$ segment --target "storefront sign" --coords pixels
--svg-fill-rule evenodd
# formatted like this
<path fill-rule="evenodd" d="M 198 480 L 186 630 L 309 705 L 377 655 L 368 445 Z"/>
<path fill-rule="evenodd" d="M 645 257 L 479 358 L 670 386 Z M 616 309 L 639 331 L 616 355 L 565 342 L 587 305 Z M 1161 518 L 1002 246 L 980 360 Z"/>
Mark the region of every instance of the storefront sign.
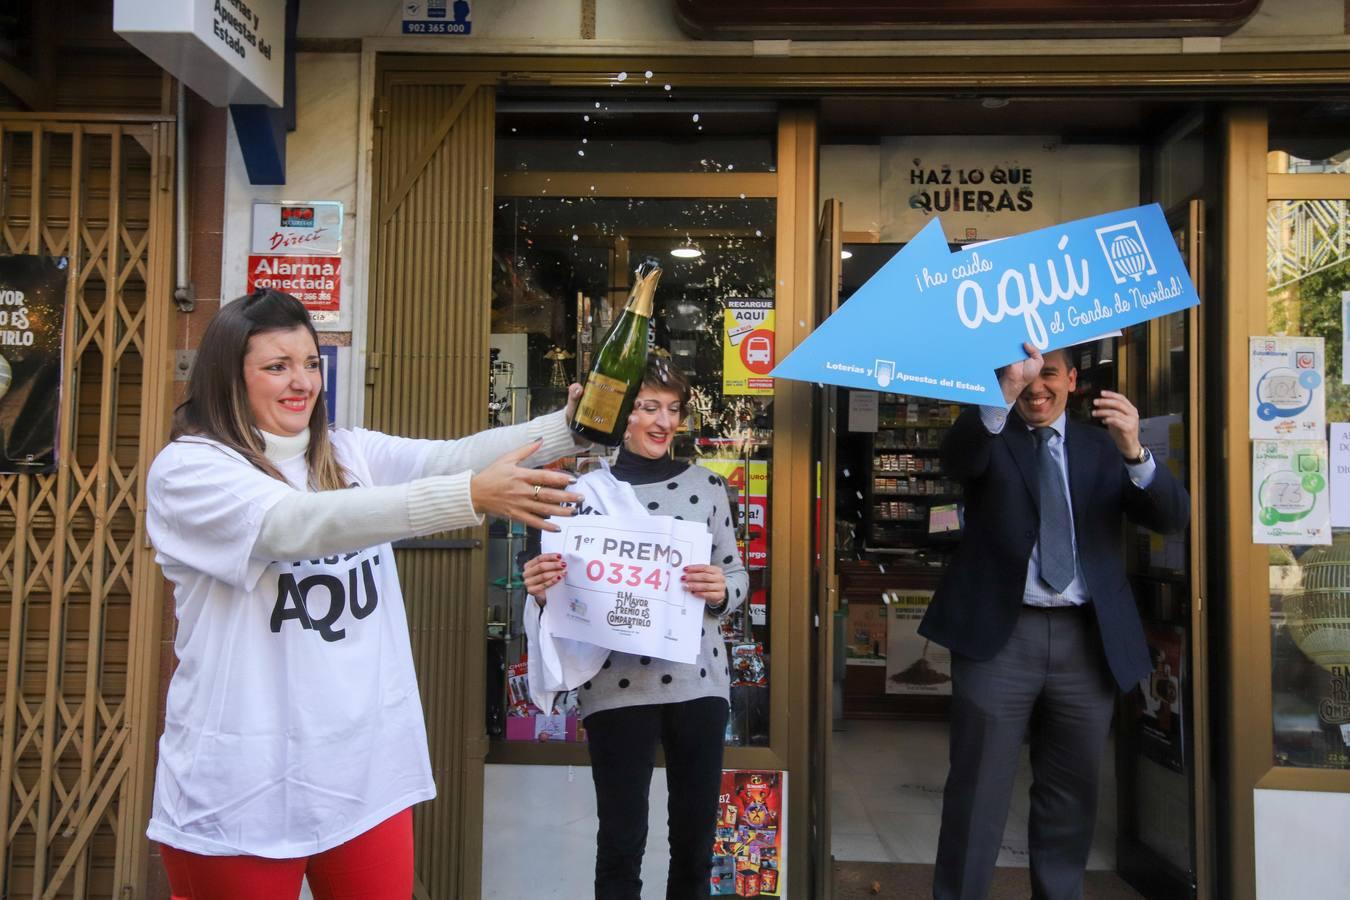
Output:
<path fill-rule="evenodd" d="M 725 306 L 723 334 L 723 395 L 771 395 L 773 391 L 773 379 L 767 375 L 773 367 L 775 338 L 774 301 L 761 299 L 728 299 Z"/>
<path fill-rule="evenodd" d="M 1045 349 L 1074 345 L 1118 329 L 1194 306 L 1199 301 L 1160 207 L 1155 204 L 1072 222 L 951 254 L 939 220 L 931 222 L 771 372 L 775 377 L 1006 407 L 994 369 L 1025 357 L 1023 342 Z"/>
<path fill-rule="evenodd" d="M 115 0 L 113 27 L 119 35 L 213 105 L 250 104 L 279 107 L 284 103 L 285 0 Z"/>
<path fill-rule="evenodd" d="M 468 35 L 472 33 L 471 8 L 470 0 L 408 0 L 402 4 L 403 10 L 402 30 L 404 34 L 429 35 Z"/>
<path fill-rule="evenodd" d="M 55 471 L 57 460 L 65 305 L 68 267 L 67 258 L 30 255 L 0 255 L 0 473 L 41 473 Z"/>
<path fill-rule="evenodd" d="M 1253 442 L 1253 542 L 1259 544 L 1324 545 L 1332 542 L 1328 485 L 1327 445 L 1325 441 L 1287 440 L 1258 440 Z"/>
<path fill-rule="evenodd" d="M 706 458 L 698 460 L 700 465 L 724 477 L 729 485 L 739 493 L 734 503 L 739 521 L 738 539 L 745 566 L 750 569 L 764 568 L 767 564 L 768 546 L 767 526 L 768 520 L 768 461 L 749 460 L 747 473 L 747 460 Z"/>
<path fill-rule="evenodd" d="M 723 770 L 721 790 L 718 800 L 718 817 L 712 852 L 713 861 L 710 885 L 711 896 L 755 897 L 759 896 L 786 897 L 786 859 L 787 773 L 779 771 Z"/>
<path fill-rule="evenodd" d="M 951 659 L 949 651 L 918 635 L 918 628 L 932 598 L 934 592 L 922 590 L 896 590 L 889 593 L 888 616 L 888 648 L 886 662 L 885 693 L 893 695 L 951 695 Z"/>
<path fill-rule="evenodd" d="M 1092 0 L 962 0 L 960 4 L 936 3 L 931 0 L 834 0 L 828 3 L 788 0 L 673 0 L 678 24 L 697 38 L 736 39 L 862 40 L 947 38 L 985 40 L 995 37 L 1099 36 L 1133 36 L 1226 35 L 1238 28 L 1260 6 L 1260 0 L 1137 0 L 1116 4 Z"/>
<path fill-rule="evenodd" d="M 546 614 L 556 636 L 627 653 L 686 663 L 695 662 L 700 651 L 704 601 L 683 589 L 679 575 L 685 565 L 709 563 L 712 537 L 703 525 L 663 516 L 628 517 L 591 515 L 559 522 L 562 531 L 542 533 L 542 552 L 562 554 L 568 566 L 564 579 L 548 589 Z"/>
<path fill-rule="evenodd" d="M 1250 376 L 1251 392 L 1249 407 L 1250 435 L 1253 439 L 1272 438 L 1320 439 L 1325 433 L 1325 345 L 1322 337 L 1265 337 L 1250 337 Z"/>
<path fill-rule="evenodd" d="M 1001 135 L 997 136 L 909 136 L 884 138 L 880 144 L 880 237 L 885 242 L 906 242 L 936 216 L 941 217 L 947 237 L 962 242 L 1003 238 L 1133 205 L 1138 202 L 1139 152 L 1136 146 L 1104 144 L 1068 144 L 1046 137 Z"/>

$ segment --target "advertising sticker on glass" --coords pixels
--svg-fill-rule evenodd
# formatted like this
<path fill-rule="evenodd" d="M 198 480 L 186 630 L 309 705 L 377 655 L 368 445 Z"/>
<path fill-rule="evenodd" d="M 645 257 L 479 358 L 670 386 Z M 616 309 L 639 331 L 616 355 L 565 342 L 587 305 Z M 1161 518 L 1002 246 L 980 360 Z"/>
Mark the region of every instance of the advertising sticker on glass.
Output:
<path fill-rule="evenodd" d="M 55 471 L 57 464 L 64 321 L 68 266 L 67 258 L 30 255 L 0 256 L 0 473 L 43 473 Z"/>

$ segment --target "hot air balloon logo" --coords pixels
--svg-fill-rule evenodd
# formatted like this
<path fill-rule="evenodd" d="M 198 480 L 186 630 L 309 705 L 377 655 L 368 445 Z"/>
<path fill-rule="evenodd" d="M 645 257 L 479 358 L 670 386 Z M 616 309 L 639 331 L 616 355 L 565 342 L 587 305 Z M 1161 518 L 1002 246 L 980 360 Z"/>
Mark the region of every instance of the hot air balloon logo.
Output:
<path fill-rule="evenodd" d="M 1134 220 L 1095 230 L 1115 282 L 1121 284 L 1131 281 L 1138 283 L 1144 276 L 1156 275 L 1156 267 L 1138 224 Z"/>

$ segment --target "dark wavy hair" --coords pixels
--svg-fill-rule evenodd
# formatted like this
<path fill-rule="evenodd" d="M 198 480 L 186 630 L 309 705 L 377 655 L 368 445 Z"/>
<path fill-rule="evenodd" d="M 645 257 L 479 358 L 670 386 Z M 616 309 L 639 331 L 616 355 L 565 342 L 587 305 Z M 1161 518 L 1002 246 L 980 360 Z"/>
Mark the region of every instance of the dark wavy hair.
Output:
<path fill-rule="evenodd" d="M 261 333 L 306 328 L 318 348 L 317 334 L 302 303 L 293 296 L 265 287 L 223 306 L 204 331 L 190 378 L 186 400 L 174 410 L 171 439 L 193 436 L 208 438 L 234 450 L 261 471 L 279 480 L 286 480 L 265 456 L 265 441 L 252 416 L 243 375 L 243 362 L 253 336 Z M 335 455 L 328 431 L 325 393 L 320 386 L 309 421 L 309 444 L 306 454 L 309 486 L 316 491 L 346 488 L 347 476 Z"/>

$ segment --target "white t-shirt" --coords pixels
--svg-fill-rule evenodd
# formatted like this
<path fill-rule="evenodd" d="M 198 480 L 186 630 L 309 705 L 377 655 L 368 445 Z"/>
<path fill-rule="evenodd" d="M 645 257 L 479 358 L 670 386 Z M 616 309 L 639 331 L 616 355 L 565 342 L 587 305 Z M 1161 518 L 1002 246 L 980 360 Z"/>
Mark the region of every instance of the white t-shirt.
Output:
<path fill-rule="evenodd" d="M 290 858 L 312 855 L 337 846 L 435 792 L 404 607 L 391 546 L 386 544 L 316 560 L 273 562 L 251 557 L 265 512 L 295 490 L 307 490 L 304 455 L 275 464 L 290 484 L 268 477 L 231 450 L 205 439 L 186 438 L 167 445 L 149 469 L 147 527 L 164 574 L 174 583 L 178 629 L 174 646 L 179 662 L 169 688 L 148 836 L 161 843 L 199 854 Z M 400 484 L 421 476 L 432 442 L 399 438 L 357 429 L 330 432 L 338 460 L 361 486 Z"/>

